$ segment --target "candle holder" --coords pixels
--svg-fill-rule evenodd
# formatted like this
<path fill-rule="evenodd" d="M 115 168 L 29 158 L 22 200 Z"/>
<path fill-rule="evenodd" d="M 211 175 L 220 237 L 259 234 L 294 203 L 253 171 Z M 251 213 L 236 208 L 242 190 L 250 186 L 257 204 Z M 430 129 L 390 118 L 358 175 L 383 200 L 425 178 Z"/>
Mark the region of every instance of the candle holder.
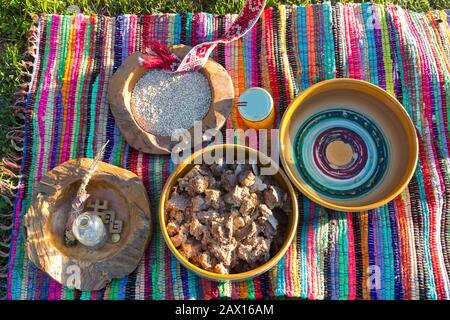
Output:
<path fill-rule="evenodd" d="M 76 239 L 83 245 L 92 249 L 100 248 L 105 242 L 107 238 L 107 232 L 102 220 L 100 217 L 83 213 L 76 218 L 74 222 L 72 227 L 72 231 Z"/>
<path fill-rule="evenodd" d="M 138 81 L 148 70 L 141 65 L 138 61 L 146 56 L 143 53 L 137 52 L 130 55 L 113 75 L 110 82 L 108 90 L 108 98 L 111 110 L 115 120 L 116 124 L 130 146 L 142 152 L 154 154 L 170 154 L 174 146 L 178 144 L 178 141 L 172 141 L 171 136 L 162 136 L 153 134 L 144 130 L 137 122 L 133 114 L 131 104 L 131 98 L 134 87 Z M 209 58 L 204 67 L 200 70 L 207 79 L 211 90 L 211 104 L 209 110 L 202 120 L 202 125 L 203 131 L 210 129 L 220 130 L 223 126 L 233 107 L 234 91 L 232 81 L 226 70 L 219 64 Z M 191 48 L 184 45 L 177 45 L 169 49 L 182 60 Z M 191 136 L 195 136 L 193 127 L 188 130 Z"/>

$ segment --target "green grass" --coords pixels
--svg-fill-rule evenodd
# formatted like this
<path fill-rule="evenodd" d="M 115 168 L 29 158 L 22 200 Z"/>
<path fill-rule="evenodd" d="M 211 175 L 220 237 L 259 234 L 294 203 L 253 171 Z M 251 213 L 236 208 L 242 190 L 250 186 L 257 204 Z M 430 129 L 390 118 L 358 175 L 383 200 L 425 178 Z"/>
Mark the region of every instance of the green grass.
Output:
<path fill-rule="evenodd" d="M 192 1 L 184 0 L 177 1 L 171 0 L 81 0 L 77 1 L 49 0 L 0 0 L 0 160 L 9 153 L 14 152 L 12 145 L 5 137 L 11 127 L 18 125 L 11 107 L 15 100 L 13 93 L 16 92 L 21 83 L 27 80 L 20 76 L 27 68 L 23 66 L 21 61 L 27 58 L 24 54 L 27 46 L 27 37 L 32 21 L 32 15 L 38 13 L 56 13 L 61 14 L 68 13 L 68 6 L 77 5 L 83 13 L 88 14 L 94 13 L 114 16 L 120 13 L 132 13 L 137 14 L 157 12 L 210 12 L 215 14 L 236 13 L 241 9 L 244 0 L 196 0 Z M 450 8 L 450 0 L 395 0 L 391 1 L 377 0 L 373 2 L 382 3 L 393 2 L 407 8 L 419 11 L 434 9 Z M 315 0 L 279 1 L 268 0 L 268 5 L 275 6 L 280 3 L 287 4 L 304 4 L 322 2 Z M 7 202 L 0 198 L 0 214 L 11 210 Z M 343 2 L 365 2 L 361 1 L 343 0 Z M 0 180 L 6 178 L 0 174 Z M 9 222 L 0 220 L 4 224 Z M 2 234 L 0 229 L 0 239 Z"/>

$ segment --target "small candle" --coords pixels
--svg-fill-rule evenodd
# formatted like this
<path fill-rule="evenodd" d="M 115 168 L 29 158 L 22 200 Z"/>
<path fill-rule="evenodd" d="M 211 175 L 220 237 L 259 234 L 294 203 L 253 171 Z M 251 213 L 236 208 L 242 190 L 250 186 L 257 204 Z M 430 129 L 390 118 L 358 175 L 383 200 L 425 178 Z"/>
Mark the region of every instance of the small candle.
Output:
<path fill-rule="evenodd" d="M 262 88 L 256 87 L 245 90 L 241 95 L 237 104 L 239 112 L 244 122 L 248 127 L 256 129 L 266 128 L 270 128 L 273 126 L 274 116 L 275 115 L 272 97 L 268 91 Z"/>
<path fill-rule="evenodd" d="M 76 239 L 82 244 L 93 249 L 97 248 L 103 244 L 106 240 L 107 236 L 106 229 L 100 217 L 94 215 L 84 214 L 80 214 L 75 220 L 72 227 L 72 231 Z"/>

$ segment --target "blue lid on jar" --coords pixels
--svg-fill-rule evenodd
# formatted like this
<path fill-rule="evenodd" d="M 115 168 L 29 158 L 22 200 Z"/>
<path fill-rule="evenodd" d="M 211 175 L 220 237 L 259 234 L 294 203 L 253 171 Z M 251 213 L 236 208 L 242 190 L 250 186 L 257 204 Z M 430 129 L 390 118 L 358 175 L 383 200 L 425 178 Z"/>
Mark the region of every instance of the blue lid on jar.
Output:
<path fill-rule="evenodd" d="M 272 97 L 268 91 L 262 88 L 258 87 L 254 87 L 245 90 L 239 98 L 237 105 L 240 115 L 244 118 L 249 121 L 256 122 L 261 121 L 267 118 L 270 114 L 272 110 L 273 106 L 273 101 Z"/>

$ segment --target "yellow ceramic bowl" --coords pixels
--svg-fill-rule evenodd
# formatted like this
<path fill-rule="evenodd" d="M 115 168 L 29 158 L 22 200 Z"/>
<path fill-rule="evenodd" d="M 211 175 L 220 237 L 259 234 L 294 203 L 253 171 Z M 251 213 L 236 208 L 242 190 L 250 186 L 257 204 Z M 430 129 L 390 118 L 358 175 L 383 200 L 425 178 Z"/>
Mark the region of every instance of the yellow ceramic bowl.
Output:
<path fill-rule="evenodd" d="M 280 126 L 280 154 L 282 163 L 287 174 L 298 189 L 316 203 L 335 210 L 356 212 L 369 210 L 383 205 L 392 200 L 404 190 L 414 173 L 418 158 L 418 142 L 414 125 L 402 105 L 392 96 L 384 90 L 367 82 L 353 79 L 334 79 L 321 82 L 309 88 L 293 101 L 284 114 Z"/>
<path fill-rule="evenodd" d="M 224 280 L 237 281 L 252 278 L 261 274 L 269 270 L 283 257 L 291 243 L 297 230 L 298 218 L 298 205 L 295 192 L 287 176 L 285 175 L 274 161 L 262 153 L 254 149 L 239 145 L 226 144 L 216 145 L 207 147 L 193 154 L 177 167 L 168 179 L 163 189 L 160 201 L 159 218 L 161 228 L 163 236 L 169 248 L 179 261 L 186 267 L 200 276 L 213 280 L 219 281 Z M 182 256 L 172 243 L 166 229 L 166 212 L 167 203 L 177 179 L 183 177 L 194 165 L 199 159 L 201 160 L 205 154 L 214 154 L 219 149 L 223 150 L 224 157 L 227 151 L 233 150 L 235 157 L 238 152 L 244 152 L 247 160 L 249 156 L 257 156 L 258 165 L 263 166 L 273 165 L 278 169 L 274 177 L 279 184 L 290 195 L 292 211 L 289 218 L 289 222 L 286 231 L 284 243 L 278 253 L 267 262 L 255 269 L 242 273 L 223 275 L 207 271 L 189 262 L 186 258 Z"/>

